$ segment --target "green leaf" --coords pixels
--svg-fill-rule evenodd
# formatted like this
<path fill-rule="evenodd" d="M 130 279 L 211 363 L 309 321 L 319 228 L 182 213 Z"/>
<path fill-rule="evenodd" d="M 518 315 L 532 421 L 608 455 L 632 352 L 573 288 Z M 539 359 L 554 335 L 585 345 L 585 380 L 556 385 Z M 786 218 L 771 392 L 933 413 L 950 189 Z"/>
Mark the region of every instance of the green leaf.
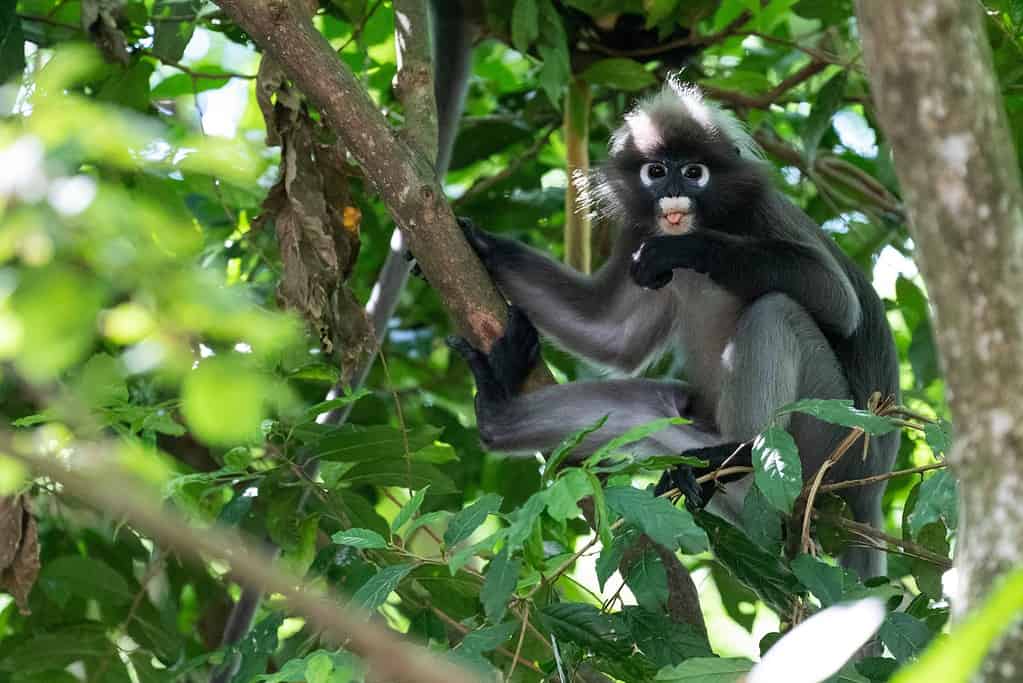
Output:
<path fill-rule="evenodd" d="M 982 606 L 974 611 L 952 629 L 948 637 L 936 639 L 915 664 L 903 669 L 892 679 L 892 683 L 965 683 L 972 680 L 990 649 L 1005 631 L 1018 622 L 1018 618 L 1023 611 L 1023 569 L 1019 569 L 1001 579 L 990 593 Z"/>
<path fill-rule="evenodd" d="M 359 588 L 352 597 L 352 602 L 363 607 L 368 610 L 374 610 L 384 604 L 388 596 L 397 588 L 400 583 L 415 567 L 415 563 L 402 563 L 385 567 Z"/>
<path fill-rule="evenodd" d="M 636 599 L 639 605 L 653 611 L 663 610 L 668 594 L 668 579 L 666 570 L 660 556 L 648 543 L 643 552 L 628 565 L 623 573 L 626 582 Z"/>
<path fill-rule="evenodd" d="M 924 430 L 925 438 L 928 445 L 931 448 L 935 455 L 944 454 L 952 447 L 951 425 L 947 422 L 941 419 L 937 424 L 929 423 L 925 425 Z"/>
<path fill-rule="evenodd" d="M 507 530 L 501 529 L 478 542 L 464 546 L 450 555 L 447 563 L 449 571 L 453 576 L 465 566 L 470 560 L 484 552 L 491 552 L 498 542 L 504 538 Z"/>
<path fill-rule="evenodd" d="M 387 461 L 360 463 L 345 472 L 342 481 L 349 486 L 373 485 L 378 486 L 394 486 L 416 490 L 430 485 L 433 494 L 448 494 L 457 492 L 456 484 L 439 469 L 429 464 L 413 462 L 409 463 L 401 459 Z"/>
<path fill-rule="evenodd" d="M 402 537 L 404 541 L 407 541 L 417 529 L 423 526 L 431 525 L 451 515 L 450 511 L 438 510 L 420 516 L 413 520 L 403 532 Z"/>
<path fill-rule="evenodd" d="M 630 429 L 603 445 L 584 461 L 583 467 L 594 466 L 626 446 L 641 441 L 651 435 L 672 425 L 686 424 L 688 420 L 681 418 L 664 418 L 651 421 Z"/>
<path fill-rule="evenodd" d="M 843 399 L 804 399 L 786 405 L 777 412 L 777 416 L 793 412 L 799 412 L 807 414 L 829 423 L 850 427 L 859 427 L 865 432 L 872 435 L 882 435 L 895 430 L 899 427 L 889 419 L 854 407 L 851 400 Z"/>
<path fill-rule="evenodd" d="M 576 468 L 565 471 L 547 491 L 548 513 L 555 521 L 562 522 L 579 517 L 583 513 L 577 504 L 579 500 L 591 494 L 592 490 L 590 479 L 582 470 Z"/>
<path fill-rule="evenodd" d="M 826 82 L 817 94 L 817 98 L 813 105 L 802 135 L 804 155 L 811 166 L 816 156 L 818 147 L 826 132 L 830 129 L 832 117 L 844 105 L 844 95 L 848 79 L 848 74 L 847 70 L 842 70 Z"/>
<path fill-rule="evenodd" d="M 338 532 L 332 535 L 332 541 L 337 544 L 349 546 L 362 549 L 379 549 L 389 547 L 388 541 L 376 532 L 366 529 L 354 528 Z"/>
<path fill-rule="evenodd" d="M 597 653 L 612 657 L 623 657 L 629 655 L 630 643 L 622 638 L 616 627 L 616 619 L 591 605 L 579 603 L 556 603 L 544 607 L 540 613 L 543 624 L 560 638 L 574 643 Z"/>
<path fill-rule="evenodd" d="M 739 658 L 727 658 L 705 657 L 690 659 L 673 667 L 665 667 L 658 671 L 655 680 L 673 683 L 735 683 L 742 680 L 752 669 L 753 664 L 750 660 Z"/>
<path fill-rule="evenodd" d="M 521 565 L 519 560 L 511 558 L 506 546 L 488 565 L 485 580 L 481 590 L 480 597 L 488 620 L 493 623 L 498 623 L 503 619 L 509 598 L 516 585 Z"/>
<path fill-rule="evenodd" d="M 942 579 L 945 569 L 925 560 L 913 558 L 910 562 L 910 567 L 918 587 L 922 593 L 935 600 L 941 600 L 943 596 L 943 588 Z M 945 525 L 939 520 L 923 527 L 914 540 L 927 549 L 944 557 L 948 557 L 950 549 Z"/>
<path fill-rule="evenodd" d="M 919 495 L 915 505 L 908 515 L 906 522 L 911 533 L 916 538 L 924 527 L 936 521 L 943 521 L 946 527 L 953 530 L 957 528 L 958 518 L 958 497 L 956 480 L 948 469 L 943 469 L 924 479 L 919 485 Z"/>
<path fill-rule="evenodd" d="M 102 85 L 97 96 L 99 100 L 109 102 L 141 112 L 145 112 L 149 109 L 151 100 L 149 84 L 150 78 L 155 69 L 154 65 L 149 61 L 141 60 L 126 69 L 116 71 Z"/>
<path fill-rule="evenodd" d="M 790 514 L 794 503 L 802 489 L 803 484 L 801 463 L 795 442 L 790 434 L 782 428 L 772 426 L 755 438 L 752 449 L 752 456 L 755 482 L 767 501 L 777 510 L 784 514 Z"/>
<path fill-rule="evenodd" d="M 101 560 L 95 558 L 76 555 L 69 555 L 54 559 L 45 563 L 40 574 L 38 584 L 55 603 L 64 604 L 69 596 L 95 600 L 102 605 L 120 605 L 129 604 L 134 598 L 137 588 L 129 584 L 123 576 Z"/>
<path fill-rule="evenodd" d="M 782 531 L 783 520 L 781 514 L 772 507 L 760 489 L 756 486 L 750 486 L 744 499 L 741 515 L 742 529 L 754 543 L 777 556 L 781 551 L 783 538 Z"/>
<path fill-rule="evenodd" d="M 640 607 L 625 607 L 617 616 L 626 626 L 625 630 L 629 633 L 636 644 L 653 664 L 658 667 L 670 666 L 694 657 L 709 657 L 713 654 L 706 635 L 689 624 L 673 622 L 662 608 L 654 611 Z"/>
<path fill-rule="evenodd" d="M 608 58 L 596 62 L 591 65 L 581 74 L 581 78 L 590 84 L 609 88 L 614 90 L 627 92 L 643 90 L 656 84 L 657 80 L 642 64 L 632 59 L 618 58 Z"/>
<path fill-rule="evenodd" d="M 362 426 L 358 425 L 345 425 L 332 431 L 309 446 L 316 457 L 333 462 L 377 462 L 389 460 L 403 460 L 417 451 L 430 445 L 440 436 L 442 429 L 430 426 L 409 429 L 403 434 L 401 429 L 385 425 Z"/>
<path fill-rule="evenodd" d="M 898 661 L 904 662 L 915 657 L 928 643 L 933 635 L 923 622 L 903 612 L 892 612 L 887 616 L 878 633 L 880 640 L 892 653 Z"/>
<path fill-rule="evenodd" d="M 515 0 L 511 23 L 512 45 L 521 53 L 526 54 L 529 47 L 540 35 L 539 24 L 540 10 L 537 0 Z"/>
<path fill-rule="evenodd" d="M 17 2 L 6 2 L 0 9 L 0 86 L 23 72 L 25 68 L 24 49 L 25 38 L 22 30 L 21 21 L 16 12 Z"/>
<path fill-rule="evenodd" d="M 677 13 L 682 0 L 644 0 L 643 5 L 646 15 L 646 28 L 651 28 L 656 26 L 667 19 L 671 19 L 672 26 L 677 20 L 676 12 Z"/>
<path fill-rule="evenodd" d="M 777 556 L 768 553 L 754 544 L 736 528 L 717 516 L 702 511 L 696 514 L 696 520 L 706 532 L 714 554 L 736 579 L 755 593 L 776 612 L 787 613 L 791 608 L 794 597 L 800 590 L 800 584 L 796 578 Z"/>
<path fill-rule="evenodd" d="M 245 363 L 227 356 L 214 356 L 205 359 L 193 370 L 187 374 L 182 386 L 182 412 L 186 421 L 197 437 L 210 444 L 231 446 L 246 442 L 256 441 L 262 439 L 261 424 L 265 416 L 265 400 L 271 393 L 271 386 L 264 376 L 248 367 Z"/>
<path fill-rule="evenodd" d="M 415 492 L 408 502 L 401 508 L 391 524 L 391 531 L 396 533 L 405 524 L 417 513 L 422 504 L 428 490 L 431 486 L 427 485 Z"/>
<path fill-rule="evenodd" d="M 843 600 L 843 570 L 839 567 L 829 565 L 809 555 L 799 555 L 790 565 L 793 572 L 803 585 L 807 587 L 820 601 L 822 606 L 827 607 Z"/>
<path fill-rule="evenodd" d="M 279 645 L 277 633 L 283 619 L 283 614 L 274 611 L 258 622 L 245 637 L 239 643 L 236 650 L 240 656 L 240 667 L 232 679 L 236 681 L 249 681 L 256 676 L 266 671 L 268 661 Z"/>
<path fill-rule="evenodd" d="M 151 14 L 152 21 L 155 27 L 155 31 L 152 49 L 154 55 L 163 61 L 176 62 L 180 60 L 188 43 L 192 36 L 194 29 L 194 21 L 183 21 L 176 18 L 194 16 L 201 8 L 203 0 L 155 0 Z"/>
<path fill-rule="evenodd" d="M 568 437 L 557 447 L 546 461 L 541 481 L 542 488 L 546 486 L 558 473 L 563 462 L 582 441 L 589 435 L 600 429 L 606 422 L 609 416 L 605 415 L 592 425 L 574 433 Z"/>
<path fill-rule="evenodd" d="M 624 519 L 641 530 L 653 540 L 671 550 L 681 547 L 683 551 L 690 554 L 705 551 L 708 547 L 708 542 L 705 532 L 697 526 L 689 512 L 675 507 L 666 499 L 654 497 L 651 492 L 629 487 L 613 487 L 605 490 L 605 496 L 608 506 Z"/>
<path fill-rule="evenodd" d="M 99 623 L 89 623 L 70 626 L 51 626 L 46 631 L 33 634 L 18 643 L 17 647 L 4 647 L 0 652 L 0 671 L 18 673 L 19 677 L 39 672 L 61 669 L 77 661 L 100 661 L 106 658 L 117 656 L 117 650 L 107 635 L 108 625 Z"/>
<path fill-rule="evenodd" d="M 329 678 L 334 668 L 331 658 L 324 653 L 319 653 L 308 659 L 304 674 L 305 679 L 307 683 L 329 683 Z"/>
<path fill-rule="evenodd" d="M 627 548 L 637 541 L 639 534 L 633 527 L 627 527 L 608 544 L 604 545 L 596 563 L 595 569 L 601 591 L 606 582 L 618 569 Z"/>
<path fill-rule="evenodd" d="M 827 26 L 833 26 L 848 20 L 853 14 L 852 0 L 799 0 L 792 9 L 796 13 L 803 17 L 810 19 L 817 19 L 821 21 Z"/>
<path fill-rule="evenodd" d="M 117 360 L 106 353 L 99 353 L 94 355 L 88 360 L 77 374 L 74 381 L 74 387 L 79 396 L 86 401 L 89 406 L 95 408 L 102 408 L 126 403 L 129 398 L 128 388 L 125 382 L 123 370 Z"/>
<path fill-rule="evenodd" d="M 517 622 L 512 621 L 497 625 L 486 627 L 472 631 L 465 636 L 456 650 L 461 650 L 468 654 L 477 655 L 491 651 L 504 644 L 514 634 L 519 631 L 520 626 Z"/>
<path fill-rule="evenodd" d="M 469 537 L 486 519 L 489 515 L 498 511 L 503 500 L 501 496 L 491 493 L 485 495 L 468 507 L 455 514 L 449 524 L 444 536 L 445 546 L 451 548 Z"/>
<path fill-rule="evenodd" d="M 717 33 L 723 30 L 743 13 L 747 11 L 747 5 L 746 0 L 723 0 L 713 18 L 712 25 L 712 32 Z"/>

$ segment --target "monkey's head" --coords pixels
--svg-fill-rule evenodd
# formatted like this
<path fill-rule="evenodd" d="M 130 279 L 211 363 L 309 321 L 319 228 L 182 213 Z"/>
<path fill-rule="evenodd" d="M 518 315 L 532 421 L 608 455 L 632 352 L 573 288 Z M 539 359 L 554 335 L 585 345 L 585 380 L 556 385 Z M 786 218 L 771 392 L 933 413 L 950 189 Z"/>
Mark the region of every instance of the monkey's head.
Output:
<path fill-rule="evenodd" d="M 586 205 L 597 214 L 613 215 L 626 227 L 638 230 L 643 238 L 658 234 L 682 234 L 703 228 L 732 231 L 740 230 L 748 221 L 742 220 L 742 214 L 751 210 L 767 184 L 760 168 L 759 151 L 739 122 L 712 103 L 705 101 L 698 89 L 671 79 L 659 93 L 642 101 L 626 116 L 623 125 L 612 135 L 608 163 L 587 178 L 575 179 L 583 186 Z"/>

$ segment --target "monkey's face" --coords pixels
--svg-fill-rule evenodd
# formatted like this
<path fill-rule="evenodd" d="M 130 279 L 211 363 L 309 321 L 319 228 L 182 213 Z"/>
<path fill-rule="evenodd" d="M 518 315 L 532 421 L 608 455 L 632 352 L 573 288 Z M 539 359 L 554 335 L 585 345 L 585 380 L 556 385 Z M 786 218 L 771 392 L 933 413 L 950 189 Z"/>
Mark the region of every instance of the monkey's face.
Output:
<path fill-rule="evenodd" d="M 652 209 L 654 226 L 660 233 L 677 235 L 689 232 L 695 228 L 697 223 L 696 200 L 709 183 L 711 178 L 711 172 L 706 164 L 694 161 L 665 158 L 661 160 L 647 161 L 639 167 L 639 181 L 644 191 L 648 194 Z"/>

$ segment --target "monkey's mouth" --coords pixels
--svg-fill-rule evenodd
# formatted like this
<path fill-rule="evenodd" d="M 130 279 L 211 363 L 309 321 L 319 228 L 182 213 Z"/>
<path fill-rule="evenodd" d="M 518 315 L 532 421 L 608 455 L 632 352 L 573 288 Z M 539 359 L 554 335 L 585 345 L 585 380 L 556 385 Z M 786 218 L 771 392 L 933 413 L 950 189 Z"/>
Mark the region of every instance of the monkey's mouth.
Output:
<path fill-rule="evenodd" d="M 692 229 L 693 215 L 689 212 L 675 209 L 665 212 L 658 217 L 657 222 L 659 229 L 663 232 L 669 234 L 683 234 Z"/>

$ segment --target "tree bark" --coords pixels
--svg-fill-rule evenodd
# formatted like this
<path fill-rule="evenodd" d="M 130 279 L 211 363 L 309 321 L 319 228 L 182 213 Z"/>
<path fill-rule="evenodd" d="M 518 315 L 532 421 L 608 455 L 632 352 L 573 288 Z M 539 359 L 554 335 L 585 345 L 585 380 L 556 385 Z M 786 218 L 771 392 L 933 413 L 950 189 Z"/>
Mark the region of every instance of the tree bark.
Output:
<path fill-rule="evenodd" d="M 338 134 L 388 208 L 429 281 L 437 291 L 459 331 L 477 347 L 487 350 L 503 329 L 506 312 L 504 301 L 459 231 L 436 176 L 432 160 L 396 136 L 356 78 L 306 16 L 291 0 L 217 0 L 217 4 L 268 54 L 282 66 Z"/>
<path fill-rule="evenodd" d="M 921 267 L 933 306 L 938 345 L 948 381 L 948 396 L 957 429 L 955 445 L 949 459 L 961 484 L 961 510 L 956 561 L 959 585 L 953 611 L 957 618 L 978 605 L 998 577 L 1023 560 L 1023 404 L 1023 191 L 1016 154 L 999 93 L 979 3 L 959 0 L 857 0 L 857 11 L 879 119 L 892 147 Z M 1009 631 L 984 664 L 983 681 L 1016 681 L 1023 675 L 1023 629 Z"/>

